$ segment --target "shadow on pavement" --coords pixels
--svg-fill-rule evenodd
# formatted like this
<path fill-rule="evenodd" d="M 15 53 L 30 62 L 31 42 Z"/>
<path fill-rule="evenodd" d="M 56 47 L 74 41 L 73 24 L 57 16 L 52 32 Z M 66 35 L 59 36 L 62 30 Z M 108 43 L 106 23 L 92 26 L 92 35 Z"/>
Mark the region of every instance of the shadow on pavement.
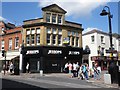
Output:
<path fill-rule="evenodd" d="M 23 83 L 11 80 L 6 79 L 2 79 L 2 90 L 13 89 L 18 89 L 16 90 L 21 89 L 19 90 L 23 89 L 27 89 L 34 90 L 34 89 L 36 90 L 40 89 L 38 90 L 48 90 L 48 89 L 40 87 L 35 86 L 28 84 Z"/>

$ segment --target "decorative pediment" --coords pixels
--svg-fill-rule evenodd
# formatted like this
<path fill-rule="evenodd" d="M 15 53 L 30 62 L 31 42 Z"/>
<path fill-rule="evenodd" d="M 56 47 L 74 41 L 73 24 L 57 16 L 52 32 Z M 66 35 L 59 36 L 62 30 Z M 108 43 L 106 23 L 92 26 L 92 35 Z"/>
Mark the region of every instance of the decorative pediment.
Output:
<path fill-rule="evenodd" d="M 45 11 L 50 11 L 52 12 L 63 13 L 63 14 L 68 13 L 66 11 L 57 5 L 55 4 L 53 4 L 46 7 L 43 7 L 42 10 Z"/>

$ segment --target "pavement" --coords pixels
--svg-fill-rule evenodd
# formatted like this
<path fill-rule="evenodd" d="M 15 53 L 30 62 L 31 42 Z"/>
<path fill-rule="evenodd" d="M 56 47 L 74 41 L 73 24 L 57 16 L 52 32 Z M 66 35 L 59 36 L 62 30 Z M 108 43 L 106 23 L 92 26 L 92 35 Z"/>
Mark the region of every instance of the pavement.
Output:
<path fill-rule="evenodd" d="M 14 75 L 15 76 L 13 77 L 22 78 L 33 78 L 37 79 L 41 77 L 55 77 L 58 78 L 56 77 L 60 78 L 58 77 L 63 78 L 71 78 L 71 76 L 69 74 L 65 73 L 55 73 L 43 74 L 43 76 L 39 73 L 20 73 L 20 75 Z M 86 80 L 86 82 L 91 83 L 96 86 L 100 86 L 104 88 L 119 88 L 120 89 L 118 86 L 118 84 L 108 84 L 104 83 L 104 75 L 106 72 L 107 71 L 102 71 L 101 75 L 101 79 L 100 80 L 96 80 L 93 78 L 88 79 L 90 80 Z M 3 75 L 2 73 L 2 77 L 11 76 L 9 77 L 14 76 L 12 75 L 8 75 L 10 74 Z M 77 78 L 72 78 L 75 79 L 79 79 Z"/>

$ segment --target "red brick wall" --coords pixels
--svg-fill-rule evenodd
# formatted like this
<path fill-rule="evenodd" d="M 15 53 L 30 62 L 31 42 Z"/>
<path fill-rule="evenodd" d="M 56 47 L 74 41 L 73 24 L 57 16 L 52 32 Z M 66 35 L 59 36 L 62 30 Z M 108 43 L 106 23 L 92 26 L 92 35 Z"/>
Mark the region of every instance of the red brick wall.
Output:
<path fill-rule="evenodd" d="M 6 30 L 6 35 L 2 36 L 0 36 L 0 51 L 1 49 L 1 42 L 3 39 L 5 43 L 4 44 L 4 48 L 7 52 L 9 49 L 9 39 L 12 38 L 12 49 L 10 50 L 15 50 L 15 38 L 18 37 L 19 37 L 19 45 L 17 46 L 21 47 L 20 46 L 22 43 L 22 37 L 21 30 L 22 32 L 22 27 L 16 27 L 16 28 L 8 30 Z M 21 32 L 16 32 L 16 31 L 20 31 Z M 20 48 L 18 48 L 18 49 L 19 49 Z"/>

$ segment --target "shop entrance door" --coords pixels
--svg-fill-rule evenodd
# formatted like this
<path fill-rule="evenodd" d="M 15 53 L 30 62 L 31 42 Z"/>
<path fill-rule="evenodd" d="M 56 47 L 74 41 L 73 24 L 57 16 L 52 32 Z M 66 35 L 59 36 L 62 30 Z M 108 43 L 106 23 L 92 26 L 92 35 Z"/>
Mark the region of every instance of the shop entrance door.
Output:
<path fill-rule="evenodd" d="M 61 72 L 61 60 L 58 60 L 52 59 L 50 60 L 46 60 L 45 65 L 45 72 L 50 73 L 56 73 Z"/>
<path fill-rule="evenodd" d="M 40 58 L 31 58 L 30 61 L 30 71 L 33 72 L 39 72 L 40 68 Z"/>

